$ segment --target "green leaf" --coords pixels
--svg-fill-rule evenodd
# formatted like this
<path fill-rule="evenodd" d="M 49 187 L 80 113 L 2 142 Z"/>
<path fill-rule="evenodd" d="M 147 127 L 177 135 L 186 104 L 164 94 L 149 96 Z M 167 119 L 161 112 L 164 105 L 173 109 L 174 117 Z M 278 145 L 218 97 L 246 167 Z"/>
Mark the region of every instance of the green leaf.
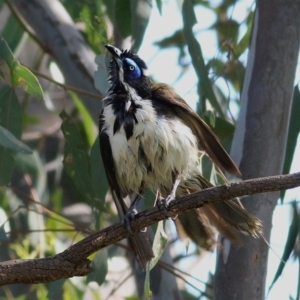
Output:
<path fill-rule="evenodd" d="M 15 162 L 11 154 L 8 153 L 6 148 L 0 147 L 0 175 L 1 173 L 0 180 L 0 187 L 3 186 L 4 186 L 10 182 L 11 176 L 12 173 L 14 168 Z"/>
<path fill-rule="evenodd" d="M 22 119 L 21 108 L 17 97 L 13 88 L 7 84 L 3 84 L 0 89 L 0 125 L 4 127 L 8 130 L 18 139 L 20 139 L 22 130 L 21 125 L 22 127 Z"/>
<path fill-rule="evenodd" d="M 1 35 L 5 40 L 13 52 L 17 50 L 18 45 L 23 42 L 22 38 L 25 32 L 23 27 L 19 21 L 18 21 L 14 15 L 15 14 L 10 14 L 10 15 L 6 21 L 5 24 L 4 28 L 2 30 Z"/>
<path fill-rule="evenodd" d="M 95 130 L 95 125 L 93 120 L 89 112 L 86 108 L 84 104 L 81 100 L 77 95 L 76 93 L 72 92 L 71 91 L 71 95 L 74 102 L 82 118 L 82 121 L 86 136 L 90 147 L 92 146 L 95 140 L 96 136 Z"/>
<path fill-rule="evenodd" d="M 300 124 L 299 120 L 300 112 L 300 92 L 298 87 L 296 86 L 294 90 L 293 104 L 292 105 L 290 121 L 286 149 L 283 171 L 284 174 L 288 174 L 290 171 L 291 166 L 294 155 L 294 153 L 300 131 Z M 281 201 L 283 201 L 285 194 L 285 190 L 281 192 Z"/>
<path fill-rule="evenodd" d="M 11 76 L 10 75 L 11 80 L 8 83 L 21 88 L 25 90 L 29 94 L 36 97 L 43 97 L 43 92 L 41 87 L 36 77 L 25 67 L 20 65 L 20 63 L 16 60 L 15 60 L 13 55 L 7 44 L 2 37 L 0 40 L 0 60 L 4 60 L 7 64 L 10 70 Z M 5 75 L 4 79 L 8 80 L 9 76 Z"/>
<path fill-rule="evenodd" d="M 0 38 L 0 58 L 6 61 L 10 69 L 13 69 L 17 64 L 18 66 L 18 62 L 15 60 L 13 55 L 7 44 L 3 38 Z"/>
<path fill-rule="evenodd" d="M 37 79 L 33 74 L 33 73 L 26 68 L 26 67 L 19 65 L 14 67 L 11 71 L 12 75 L 12 84 L 21 88 L 26 92 L 31 95 L 36 97 L 43 98 L 43 91 Z"/>
<path fill-rule="evenodd" d="M 279 265 L 273 280 L 270 287 L 269 288 L 269 292 L 273 286 L 279 277 L 280 277 L 285 266 L 286 261 L 288 260 L 294 248 L 298 234 L 299 234 L 299 217 L 297 209 L 297 203 L 293 201 L 292 205 L 293 211 L 293 217 L 291 225 L 290 225 L 288 234 L 283 254 Z"/>
<path fill-rule="evenodd" d="M 163 253 L 165 248 L 167 244 L 168 239 L 166 234 L 164 230 L 164 221 L 159 221 L 157 227 L 154 238 L 153 243 L 153 248 L 154 258 L 150 261 L 149 266 L 150 271 L 157 263 Z"/>
<path fill-rule="evenodd" d="M 152 9 L 152 1 L 146 0 L 131 0 L 130 5 L 131 3 L 131 26 L 132 38 L 134 42 L 133 47 L 132 47 L 135 52 L 137 52 L 141 45 L 143 40 L 146 29 L 148 25 Z"/>
<path fill-rule="evenodd" d="M 32 154 L 32 150 L 25 144 L 19 140 L 10 132 L 5 128 L 0 125 L 0 145 L 8 149 L 10 149 L 17 152 L 21 152 L 27 154 Z"/>
<path fill-rule="evenodd" d="M 107 250 L 106 248 L 99 251 L 97 252 L 92 262 L 92 264 L 93 272 L 92 272 L 87 275 L 87 283 L 94 281 L 98 283 L 99 287 L 100 286 L 104 283 L 107 273 L 108 269 L 108 263 L 107 265 L 108 257 Z"/>
<path fill-rule="evenodd" d="M 169 36 L 165 37 L 162 39 L 153 43 L 161 49 L 165 49 L 173 47 L 179 48 L 180 51 L 183 51 L 184 46 L 186 45 L 186 41 L 184 35 L 184 33 L 182 29 L 179 29 Z"/>
<path fill-rule="evenodd" d="M 48 290 L 47 298 L 50 300 L 60 299 L 63 294 L 63 286 L 66 281 L 66 279 L 60 279 L 52 282 L 50 282 Z"/>
<path fill-rule="evenodd" d="M 159 11 L 160 15 L 162 15 L 162 0 L 156 0 L 156 4 Z"/>
<path fill-rule="evenodd" d="M 146 271 L 144 285 L 144 296 L 146 300 L 151 300 L 152 296 L 152 292 L 150 288 L 150 270 L 151 270 L 149 262 L 148 264 L 147 262 Z"/>
<path fill-rule="evenodd" d="M 0 125 L 11 133 L 16 139 L 20 139 L 21 135 L 22 120 L 21 109 L 17 97 L 13 88 L 7 84 L 3 83 L 0 89 Z M 14 163 L 13 154 L 11 150 L 7 148 L 0 146 L 0 186 L 8 184 L 14 167 Z"/>
<path fill-rule="evenodd" d="M 8 238 L 4 228 L 4 224 L 0 226 L 0 243 L 1 243 L 6 240 L 8 240 Z"/>
<path fill-rule="evenodd" d="M 198 85 L 198 92 L 200 99 L 200 113 L 203 114 L 205 110 L 205 100 L 207 99 L 219 115 L 223 118 L 225 118 L 225 115 L 220 106 L 215 95 L 210 81 L 207 72 L 202 52 L 201 47 L 194 35 L 192 28 L 197 22 L 193 6 L 192 0 L 185 0 L 183 3 L 182 14 L 183 12 L 184 34 L 187 42 L 188 48 L 196 74 L 197 74 L 199 82 Z"/>
<path fill-rule="evenodd" d="M 234 46 L 234 52 L 235 50 L 234 56 L 235 58 L 239 58 L 246 50 L 249 46 L 250 39 L 252 30 L 252 25 L 254 17 L 254 13 L 255 12 L 251 11 L 248 16 L 247 18 L 249 21 L 247 25 L 247 30 L 244 35 L 237 44 L 238 45 Z"/>
<path fill-rule="evenodd" d="M 298 256 L 298 279 L 297 290 L 297 294 L 295 299 L 300 299 L 300 256 Z"/>
<path fill-rule="evenodd" d="M 64 111 L 59 114 L 63 122 L 62 123 L 61 128 L 66 141 L 63 164 L 66 171 L 72 181 L 74 186 L 86 202 L 92 205 L 96 198 L 96 197 L 91 181 L 90 168 L 88 155 L 84 150 L 84 144 L 82 138 L 76 125 L 65 111 Z"/>
<path fill-rule="evenodd" d="M 212 122 L 211 120 L 211 116 L 206 114 L 205 115 L 203 119 L 204 119 L 206 123 L 210 125 L 210 126 L 214 132 L 218 137 L 222 145 L 228 153 L 230 149 L 234 133 L 235 127 L 233 124 L 219 117 L 214 116 L 216 117 L 215 118 Z"/>
<path fill-rule="evenodd" d="M 132 18 L 131 13 L 131 7 L 130 0 L 116 0 L 115 3 L 115 20 L 117 27 L 121 34 L 123 38 L 124 39 L 132 34 L 131 22 Z"/>

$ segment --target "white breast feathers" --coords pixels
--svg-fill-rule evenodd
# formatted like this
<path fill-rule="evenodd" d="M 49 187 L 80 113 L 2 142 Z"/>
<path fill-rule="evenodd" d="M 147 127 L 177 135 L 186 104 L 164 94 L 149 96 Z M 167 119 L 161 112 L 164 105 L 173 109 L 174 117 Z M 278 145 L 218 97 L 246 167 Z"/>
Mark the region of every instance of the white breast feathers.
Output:
<path fill-rule="evenodd" d="M 198 157 L 198 150 L 196 138 L 189 127 L 184 124 L 181 120 L 175 116 L 171 119 L 164 116 L 157 116 L 151 100 L 139 100 L 134 102 L 140 106 L 135 113 L 136 121 L 133 130 L 133 135 L 127 140 L 123 125 L 120 128 L 116 133 L 113 133 L 114 124 L 116 118 L 111 104 L 105 107 L 103 114 L 105 123 L 103 130 L 108 134 L 112 150 L 118 183 L 124 196 L 133 192 L 144 192 L 148 187 L 154 191 L 161 189 L 166 192 L 171 190 L 174 179 L 174 176 L 179 176 L 183 179 L 188 178 L 190 173 L 196 168 Z"/>

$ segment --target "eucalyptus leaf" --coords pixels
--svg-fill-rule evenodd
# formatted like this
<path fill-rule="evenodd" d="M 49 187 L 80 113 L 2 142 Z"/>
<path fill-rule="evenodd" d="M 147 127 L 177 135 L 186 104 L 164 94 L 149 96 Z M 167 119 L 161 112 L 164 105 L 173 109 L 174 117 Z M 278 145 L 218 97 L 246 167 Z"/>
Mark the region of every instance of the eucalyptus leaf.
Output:
<path fill-rule="evenodd" d="M 48 290 L 47 298 L 50 300 L 60 299 L 60 298 L 63 293 L 63 286 L 66 281 L 66 279 L 60 279 L 52 282 L 50 282 Z"/>
<path fill-rule="evenodd" d="M 0 126 L 10 132 L 16 139 L 20 139 L 21 136 L 22 120 L 21 108 L 18 100 L 14 90 L 12 87 L 5 83 L 4 82 L 0 88 Z M 9 183 L 14 166 L 13 151 L 6 147 L 0 146 L 0 187 Z M 9 52 L 5 54 L 9 56 Z"/>
<path fill-rule="evenodd" d="M 75 92 L 71 92 L 72 98 L 79 112 L 81 117 L 82 117 L 82 121 L 86 136 L 90 147 L 92 146 L 95 140 L 96 136 L 96 130 L 94 122 L 89 112 L 86 108 L 84 104 Z"/>
<path fill-rule="evenodd" d="M 144 296 L 146 300 L 151 300 L 152 296 L 152 292 L 150 288 L 150 271 L 151 269 L 149 263 L 147 263 L 145 278 L 144 285 Z"/>
<path fill-rule="evenodd" d="M 36 97 L 43 97 L 43 92 L 41 87 L 36 77 L 25 67 L 20 65 L 20 64 L 14 57 L 12 53 L 4 39 L 0 37 L 0 59 L 6 61 L 11 73 L 11 82 L 8 83 L 21 88 L 25 90 L 29 94 Z M 3 76 L 7 79 L 9 76 Z"/>
<path fill-rule="evenodd" d="M 97 282 L 100 287 L 104 282 L 107 274 L 108 269 L 108 265 L 107 263 L 108 259 L 108 255 L 106 247 L 100 251 L 97 252 L 92 262 L 92 264 L 93 272 L 92 272 L 87 275 L 87 282 L 93 282 L 93 281 Z"/>
<path fill-rule="evenodd" d="M 132 33 L 131 20 L 132 22 L 131 9 L 131 1 L 129 0 L 115 0 L 115 22 L 119 31 L 124 39 L 131 35 Z"/>
<path fill-rule="evenodd" d="M 130 4 L 131 6 L 131 24 L 132 40 L 134 41 L 133 48 L 134 51 L 137 52 L 141 45 L 143 40 L 146 29 L 148 25 L 152 9 L 152 0 L 131 0 Z"/>
<path fill-rule="evenodd" d="M 221 108 L 213 91 L 211 83 L 209 79 L 203 56 L 202 52 L 201 47 L 194 35 L 193 31 L 193 27 L 197 22 L 193 6 L 192 0 L 185 0 L 183 3 L 182 13 L 183 15 L 184 31 L 184 35 L 187 42 L 188 48 L 196 74 L 197 74 L 199 83 L 198 84 L 198 92 L 200 99 L 200 113 L 203 114 L 205 110 L 205 100 L 207 99 L 211 105 L 222 118 L 225 118 L 225 114 Z"/>
<path fill-rule="evenodd" d="M 15 67 L 11 69 L 12 77 L 12 81 L 13 85 L 22 88 L 26 92 L 31 95 L 36 97 L 43 98 L 43 91 L 40 84 L 35 75 L 29 70 L 25 67 L 20 65 L 16 65 Z"/>
<path fill-rule="evenodd" d="M 269 288 L 269 292 L 273 286 L 281 275 L 283 271 L 287 261 L 289 258 L 294 248 L 296 241 L 297 238 L 299 234 L 299 215 L 297 209 L 297 203 L 293 202 L 292 206 L 293 210 L 293 216 L 291 225 L 290 225 L 284 250 L 282 257 L 275 275 L 271 284 Z"/>
<path fill-rule="evenodd" d="M 25 144 L 15 137 L 12 133 L 2 126 L 0 124 L 0 145 L 6 148 L 14 151 L 23 153 L 28 154 L 32 154 L 32 150 Z"/>
<path fill-rule="evenodd" d="M 283 174 L 288 174 L 290 171 L 291 166 L 293 159 L 300 131 L 300 124 L 299 120 L 300 112 L 300 92 L 298 87 L 296 86 L 294 89 L 294 94 L 292 106 L 291 110 L 291 114 L 289 127 L 288 136 L 286 147 L 285 157 L 283 170 Z M 283 201 L 285 194 L 285 190 L 281 191 L 281 201 Z"/>
<path fill-rule="evenodd" d="M 164 251 L 165 247 L 166 249 L 168 239 L 166 234 L 164 230 L 164 221 L 159 221 L 157 227 L 154 238 L 153 243 L 153 248 L 154 258 L 151 260 L 149 264 L 149 268 L 150 270 L 156 265 Z"/>
<path fill-rule="evenodd" d="M 61 128 L 65 138 L 66 142 L 64 153 L 64 158 L 63 163 L 65 170 L 71 179 L 74 186 L 86 202 L 92 205 L 96 198 L 96 195 L 93 188 L 91 181 L 90 168 L 89 159 L 87 154 L 84 150 L 84 144 L 82 138 L 78 129 L 76 125 L 67 113 L 64 111 L 59 114 L 63 122 L 62 123 Z"/>

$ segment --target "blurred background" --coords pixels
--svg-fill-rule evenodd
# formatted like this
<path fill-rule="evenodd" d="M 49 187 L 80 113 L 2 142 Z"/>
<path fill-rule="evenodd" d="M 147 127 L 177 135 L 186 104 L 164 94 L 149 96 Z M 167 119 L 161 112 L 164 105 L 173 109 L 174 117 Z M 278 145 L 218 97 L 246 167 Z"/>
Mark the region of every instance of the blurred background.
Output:
<path fill-rule="evenodd" d="M 4 139 L 0 146 L 0 260 L 40 258 L 61 252 L 93 232 L 119 221 L 114 205 L 110 197 L 99 151 L 97 121 L 103 105 L 101 101 L 107 90 L 107 68 L 110 58 L 103 45 L 109 42 L 121 48 L 135 50 L 148 66 L 153 81 L 169 83 L 197 111 L 214 130 L 227 150 L 230 149 L 239 114 L 255 11 L 257 2 L 248 0 L 209 0 L 205 1 L 139 0 L 46 0 L 40 1 L 0 0 L 0 139 Z M 83 278 L 73 278 L 39 285 L 13 285 L 0 288 L 0 299 L 140 299 L 143 292 L 143 274 L 139 274 L 126 251 L 126 242 L 108 247 L 92 256 L 94 272 Z M 299 232 L 299 188 L 280 194 L 274 211 L 266 280 L 265 299 L 299 299 L 300 280 Z M 164 223 L 168 242 L 160 267 L 166 272 L 159 280 L 174 291 L 174 299 L 213 299 L 217 254 L 198 249 L 191 241 L 188 245 L 178 239 L 173 222 L 169 220 Z M 294 91 L 288 128 L 288 140 L 284 142 L 283 173 L 300 172 L 300 147 L 298 141 L 300 126 L 299 61 L 297 61 L 295 76 L 293 80 Z M 203 166 L 204 175 L 217 183 L 214 168 Z M 17 145 L 5 129 L 21 142 Z M 159 292 L 153 299 L 164 298 Z"/>

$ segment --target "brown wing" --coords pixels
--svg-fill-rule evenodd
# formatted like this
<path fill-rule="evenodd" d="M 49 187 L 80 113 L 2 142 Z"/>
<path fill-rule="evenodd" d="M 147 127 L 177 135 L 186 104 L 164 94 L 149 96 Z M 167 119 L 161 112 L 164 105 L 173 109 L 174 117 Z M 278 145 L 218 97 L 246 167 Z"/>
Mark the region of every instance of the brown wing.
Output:
<path fill-rule="evenodd" d="M 154 99 L 158 101 L 163 102 L 168 105 L 172 105 L 173 111 L 176 113 L 178 117 L 182 119 L 185 124 L 190 127 L 193 132 L 197 137 L 200 145 L 215 163 L 221 168 L 233 174 L 241 175 L 239 170 L 226 151 L 220 143 L 218 138 L 211 129 L 190 107 L 172 88 L 164 84 L 158 84 L 154 86 L 151 99 Z"/>

